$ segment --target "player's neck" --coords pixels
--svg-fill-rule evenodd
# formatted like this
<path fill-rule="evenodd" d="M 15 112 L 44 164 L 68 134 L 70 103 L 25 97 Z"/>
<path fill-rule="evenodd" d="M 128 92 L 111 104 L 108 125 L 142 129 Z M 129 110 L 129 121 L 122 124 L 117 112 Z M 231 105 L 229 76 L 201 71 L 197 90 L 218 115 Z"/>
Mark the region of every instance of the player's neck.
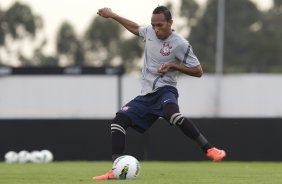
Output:
<path fill-rule="evenodd" d="M 167 34 L 168 35 L 161 40 L 167 40 L 165 39 L 169 38 L 173 31 L 174 30 L 169 30 L 171 31 Z"/>

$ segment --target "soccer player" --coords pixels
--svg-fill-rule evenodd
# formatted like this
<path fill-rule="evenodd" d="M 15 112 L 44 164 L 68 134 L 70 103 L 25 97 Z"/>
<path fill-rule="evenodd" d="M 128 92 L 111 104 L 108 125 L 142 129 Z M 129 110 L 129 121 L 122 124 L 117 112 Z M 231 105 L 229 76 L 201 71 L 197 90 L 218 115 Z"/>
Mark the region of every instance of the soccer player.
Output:
<path fill-rule="evenodd" d="M 153 11 L 151 18 L 151 25 L 146 27 L 141 27 L 136 23 L 121 16 L 115 13 L 109 8 L 103 8 L 98 10 L 97 14 L 105 18 L 111 18 L 119 23 L 132 33 L 143 38 L 145 43 L 144 54 L 144 63 L 142 71 L 142 78 L 141 83 L 142 85 L 141 94 L 122 107 L 116 114 L 115 118 L 111 121 L 112 153 L 112 161 L 123 154 L 125 144 L 126 130 L 130 127 L 142 133 L 146 131 L 159 117 L 166 119 L 172 125 L 176 126 L 187 136 L 199 144 L 206 156 L 215 161 L 221 161 L 226 155 L 225 151 L 216 148 L 208 142 L 206 138 L 201 133 L 192 121 L 185 117 L 180 113 L 178 103 L 177 76 L 179 72 L 190 76 L 201 77 L 203 73 L 201 66 L 197 58 L 193 52 L 192 47 L 189 42 L 175 32 L 172 28 L 173 21 L 170 10 L 164 6 L 158 6 Z M 109 172 L 100 176 L 94 176 L 92 180 L 101 180 L 116 179 L 111 169 Z"/>

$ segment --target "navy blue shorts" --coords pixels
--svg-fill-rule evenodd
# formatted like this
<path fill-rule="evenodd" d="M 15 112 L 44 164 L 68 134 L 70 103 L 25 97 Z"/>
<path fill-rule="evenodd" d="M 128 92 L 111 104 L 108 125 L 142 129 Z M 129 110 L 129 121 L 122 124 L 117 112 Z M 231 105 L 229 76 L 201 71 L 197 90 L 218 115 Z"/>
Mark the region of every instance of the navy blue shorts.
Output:
<path fill-rule="evenodd" d="M 142 133 L 148 129 L 159 117 L 164 117 L 163 108 L 164 105 L 169 103 L 173 103 L 178 105 L 178 92 L 176 88 L 171 86 L 165 86 L 160 88 L 155 92 L 142 96 L 138 96 L 132 100 L 124 106 L 116 113 L 121 113 L 126 115 L 132 120 L 133 124 L 133 128 Z"/>

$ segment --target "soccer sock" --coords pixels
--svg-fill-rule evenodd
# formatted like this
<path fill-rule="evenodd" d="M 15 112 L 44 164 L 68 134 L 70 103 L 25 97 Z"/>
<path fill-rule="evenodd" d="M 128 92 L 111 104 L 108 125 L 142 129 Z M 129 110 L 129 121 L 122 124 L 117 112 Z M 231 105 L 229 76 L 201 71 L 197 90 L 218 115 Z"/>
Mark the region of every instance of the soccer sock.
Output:
<path fill-rule="evenodd" d="M 206 139 L 201 133 L 198 138 L 197 137 L 196 141 L 201 147 L 204 153 L 207 153 L 207 150 L 213 147 Z"/>
<path fill-rule="evenodd" d="M 126 131 L 129 126 L 131 126 L 131 121 L 126 115 L 122 114 L 117 114 L 117 115 L 113 120 L 111 124 L 111 130 L 112 148 L 112 162 L 114 162 L 114 160 L 123 154 L 125 147 L 126 135 Z"/>
<path fill-rule="evenodd" d="M 185 117 L 180 125 L 178 125 L 178 126 L 183 133 L 190 138 L 198 143 L 201 147 L 204 152 L 205 153 L 206 153 L 208 149 L 212 147 L 212 146 L 207 140 L 200 132 L 193 122 L 190 120 L 186 118 Z"/>
<path fill-rule="evenodd" d="M 171 125 L 175 125 L 179 127 L 182 132 L 187 136 L 198 143 L 201 147 L 204 152 L 205 153 L 206 153 L 208 149 L 212 147 L 212 146 L 200 132 L 193 122 L 189 119 L 184 117 L 179 111 L 179 108 L 177 104 L 176 104 L 170 103 L 172 104 L 167 104 L 165 105 L 163 110 L 165 115 L 165 117 L 169 122 Z"/>
<path fill-rule="evenodd" d="M 125 148 L 125 139 L 126 141 L 125 136 L 127 134 L 124 134 L 120 132 L 113 132 L 111 137 L 112 139 L 112 161 L 113 163 L 115 159 L 122 155 L 123 152 Z"/>

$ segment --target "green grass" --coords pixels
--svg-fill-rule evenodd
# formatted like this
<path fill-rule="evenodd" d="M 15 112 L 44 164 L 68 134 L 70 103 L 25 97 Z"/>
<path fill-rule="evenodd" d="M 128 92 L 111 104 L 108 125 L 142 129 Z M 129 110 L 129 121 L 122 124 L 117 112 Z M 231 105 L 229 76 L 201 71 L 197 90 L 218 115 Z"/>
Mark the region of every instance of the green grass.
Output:
<path fill-rule="evenodd" d="M 134 180 L 120 181 L 91 181 L 91 176 L 102 174 L 110 169 L 112 163 L 108 162 L 55 162 L 47 164 L 34 164 L 30 163 L 22 164 L 9 164 L 0 162 L 0 184 L 74 184 L 113 183 L 117 184 L 121 183 L 148 184 L 216 184 L 275 184 L 282 183 L 282 163 L 278 162 L 222 162 L 218 163 L 210 162 L 141 162 L 141 174 Z"/>

